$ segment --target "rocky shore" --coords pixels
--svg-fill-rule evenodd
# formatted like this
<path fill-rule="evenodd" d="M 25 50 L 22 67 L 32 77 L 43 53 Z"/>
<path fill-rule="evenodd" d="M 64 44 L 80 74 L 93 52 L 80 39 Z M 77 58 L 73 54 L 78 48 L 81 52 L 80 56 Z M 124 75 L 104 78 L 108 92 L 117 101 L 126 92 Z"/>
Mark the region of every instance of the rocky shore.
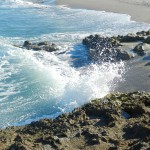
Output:
<path fill-rule="evenodd" d="M 138 61 L 129 66 L 134 70 L 127 79 L 133 85 L 127 83 L 119 88 L 124 90 L 125 86 L 130 92 L 136 89 L 132 87 L 138 87 L 137 83 L 134 85 L 134 79 L 140 83 L 141 89 L 144 87 L 142 84 L 146 85 L 145 88 L 148 92 L 138 92 L 118 93 L 110 94 L 100 99 L 93 100 L 89 103 L 77 108 L 70 113 L 63 114 L 54 119 L 45 119 L 34 122 L 28 125 L 17 127 L 10 127 L 0 130 L 0 150 L 71 150 L 69 149 L 75 150 L 79 149 L 88 150 L 123 150 L 127 149 L 136 150 L 142 149 L 143 150 L 148 150 L 150 146 L 150 100 L 149 85 L 149 77 L 145 78 L 145 72 L 142 70 L 142 79 L 144 80 L 139 79 L 141 75 L 141 72 L 138 73 L 139 67 L 142 63 Z M 150 53 L 150 30 L 148 31 L 142 31 L 135 34 L 130 34 L 123 36 L 103 37 L 99 35 L 91 35 L 83 39 L 83 44 L 87 47 L 89 58 L 93 61 L 109 61 L 116 62 L 122 60 L 131 60 L 135 57 L 148 57 Z M 54 43 L 46 42 L 46 41 L 34 43 L 30 41 L 25 41 L 21 47 L 25 49 L 37 51 L 42 50 L 49 52 L 54 52 L 60 49 Z M 145 68 L 147 67 L 149 62 L 146 62 Z"/>
<path fill-rule="evenodd" d="M 128 60 L 132 58 L 134 58 L 134 56 L 143 56 L 147 54 L 150 54 L 150 30 L 146 31 L 137 32 L 136 34 L 134 34 L 130 33 L 124 36 L 121 35 L 109 37 L 105 37 L 97 34 L 95 35 L 91 35 L 87 37 L 86 37 L 82 40 L 83 46 L 84 44 L 87 48 L 88 54 L 89 59 L 90 59 L 93 61 L 102 61 L 100 62 L 110 61 L 114 62 L 122 60 Z M 18 47 L 20 47 L 29 50 L 39 51 L 42 50 L 49 52 L 55 52 L 59 50 L 58 46 L 56 44 L 46 41 L 38 42 L 24 41 L 23 45 Z"/>
<path fill-rule="evenodd" d="M 79 108 L 77 108 L 70 113 L 60 115 L 60 116 L 55 119 L 44 119 L 30 124 L 25 126 L 19 127 L 9 127 L 0 131 L 0 149 L 4 150 L 52 150 L 56 149 L 61 150 L 67 150 L 71 149 L 75 150 L 79 149 L 90 150 L 101 150 L 99 149 L 108 150 L 121 150 L 125 149 L 138 150 L 142 149 L 144 150 L 148 150 L 150 146 L 150 93 L 140 92 L 132 92 L 134 93 L 122 94 L 124 93 L 110 94 L 103 98 L 94 100 L 87 104 L 86 104 Z"/>
<path fill-rule="evenodd" d="M 38 51 L 43 50 L 49 52 L 54 52 L 58 50 L 57 44 L 56 46 L 54 43 L 51 43 L 46 41 L 40 42 L 36 42 L 34 43 L 30 41 L 24 41 L 24 44 L 20 47 L 22 48 L 26 48 L 24 49 Z"/>
<path fill-rule="evenodd" d="M 142 56 L 150 53 L 150 30 L 146 31 L 143 31 L 135 33 L 137 34 L 132 34 L 130 33 L 124 36 L 118 35 L 119 36 L 107 37 L 103 37 L 99 35 L 91 35 L 83 39 L 82 43 L 88 48 L 88 55 L 91 60 L 107 61 L 113 61 L 128 60 L 132 58 L 136 55 Z M 128 47 L 125 46 L 128 44 Z M 130 43 L 130 47 L 129 45 L 128 43 Z M 132 46 L 135 45 L 134 47 Z"/>

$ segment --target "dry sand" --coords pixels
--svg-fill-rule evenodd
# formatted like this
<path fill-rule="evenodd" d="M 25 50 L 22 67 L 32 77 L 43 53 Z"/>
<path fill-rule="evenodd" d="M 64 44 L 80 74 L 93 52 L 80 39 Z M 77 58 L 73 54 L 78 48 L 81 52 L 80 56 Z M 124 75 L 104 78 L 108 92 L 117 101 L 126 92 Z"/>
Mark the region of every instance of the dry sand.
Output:
<path fill-rule="evenodd" d="M 111 12 L 119 13 L 124 14 L 129 14 L 133 20 L 140 22 L 145 22 L 150 24 L 150 0 L 57 0 L 56 3 L 56 4 L 61 5 L 63 5 L 74 8 L 81 8 L 97 10 Z"/>

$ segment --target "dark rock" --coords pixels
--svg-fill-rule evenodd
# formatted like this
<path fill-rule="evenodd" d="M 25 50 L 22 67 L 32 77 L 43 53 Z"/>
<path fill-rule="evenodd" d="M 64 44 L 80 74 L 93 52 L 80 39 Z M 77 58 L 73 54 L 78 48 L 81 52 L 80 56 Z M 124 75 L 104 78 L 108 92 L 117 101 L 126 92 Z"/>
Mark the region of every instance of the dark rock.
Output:
<path fill-rule="evenodd" d="M 149 62 L 144 65 L 146 66 L 150 66 L 150 62 Z"/>
<path fill-rule="evenodd" d="M 59 49 L 57 47 L 54 43 L 50 44 L 47 42 L 32 43 L 29 41 L 25 41 L 23 45 L 23 47 L 27 49 L 28 50 L 33 50 L 37 51 L 44 50 L 48 52 L 51 52 L 56 51 Z"/>
<path fill-rule="evenodd" d="M 133 51 L 139 55 L 143 56 L 144 55 L 147 53 L 145 52 L 149 47 L 149 45 L 145 43 L 141 43 L 137 45 L 136 45 L 133 50 Z"/>
<path fill-rule="evenodd" d="M 31 46 L 33 44 L 29 41 L 25 41 L 23 45 L 24 47 Z"/>
<path fill-rule="evenodd" d="M 117 147 L 111 147 L 107 150 L 117 150 Z"/>
<path fill-rule="evenodd" d="M 144 138 L 149 137 L 150 133 L 150 131 L 149 127 L 148 127 L 143 124 L 139 123 L 135 123 L 134 125 L 128 125 L 124 128 L 125 134 L 123 136 L 128 139 L 135 139 L 133 138 L 142 139 L 146 139 Z"/>
<path fill-rule="evenodd" d="M 59 50 L 58 49 L 56 45 L 54 44 L 50 45 L 46 45 L 43 49 L 46 51 L 51 52 Z"/>
<path fill-rule="evenodd" d="M 127 51 L 123 51 L 120 49 L 116 49 L 116 59 L 119 60 L 128 60 L 132 58 L 133 56 L 130 55 Z"/>
<path fill-rule="evenodd" d="M 48 42 L 40 42 L 39 41 L 38 46 L 48 45 Z"/>
<path fill-rule="evenodd" d="M 148 31 L 140 31 L 142 32 L 138 32 L 135 34 L 142 36 L 146 36 Z"/>
<path fill-rule="evenodd" d="M 144 41 L 145 39 L 145 37 L 143 36 L 132 34 L 126 34 L 128 35 L 124 36 L 120 39 L 120 42 L 133 42 Z"/>
<path fill-rule="evenodd" d="M 146 35 L 150 35 L 150 31 L 149 29 L 146 33 Z"/>
<path fill-rule="evenodd" d="M 42 50 L 42 48 L 37 45 L 33 45 L 29 48 L 34 50 L 37 51 Z"/>
<path fill-rule="evenodd" d="M 89 58 L 93 60 L 110 61 L 127 60 L 131 58 L 131 57 L 127 52 L 120 50 L 122 49 L 115 48 L 121 45 L 120 44 L 120 43 L 117 37 L 110 37 L 112 38 L 106 37 L 102 37 L 98 35 L 92 36 L 94 35 L 90 35 L 90 36 L 85 38 L 82 43 L 88 47 L 88 52 Z"/>
<path fill-rule="evenodd" d="M 144 43 L 150 44 L 150 36 L 148 36 L 144 41 Z"/>

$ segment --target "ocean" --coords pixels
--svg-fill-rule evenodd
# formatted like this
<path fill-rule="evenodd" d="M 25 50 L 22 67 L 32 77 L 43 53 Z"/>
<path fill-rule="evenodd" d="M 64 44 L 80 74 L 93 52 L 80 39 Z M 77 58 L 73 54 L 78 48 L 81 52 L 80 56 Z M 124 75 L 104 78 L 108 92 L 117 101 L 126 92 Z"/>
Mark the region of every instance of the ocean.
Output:
<path fill-rule="evenodd" d="M 122 77 L 127 68 L 124 62 L 112 63 L 107 62 L 99 64 L 93 63 L 89 60 L 86 48 L 82 44 L 82 38 L 91 34 L 100 34 L 104 36 L 110 36 L 119 34 L 124 35 L 130 32 L 134 33 L 135 32 L 149 29 L 150 25 L 144 23 L 140 23 L 130 20 L 130 16 L 123 14 L 117 14 L 91 10 L 79 9 L 73 9 L 62 6 L 56 6 L 54 0 L 0 0 L 0 128 L 4 128 L 10 126 L 14 126 L 24 125 L 43 118 L 56 118 L 60 113 L 68 112 L 81 105 L 93 99 L 102 97 L 114 90 L 117 85 L 117 83 L 124 80 Z M 22 45 L 25 40 L 31 40 L 32 42 L 49 41 L 56 44 L 60 49 L 56 52 L 51 52 L 26 50 L 15 46 L 18 45 Z"/>

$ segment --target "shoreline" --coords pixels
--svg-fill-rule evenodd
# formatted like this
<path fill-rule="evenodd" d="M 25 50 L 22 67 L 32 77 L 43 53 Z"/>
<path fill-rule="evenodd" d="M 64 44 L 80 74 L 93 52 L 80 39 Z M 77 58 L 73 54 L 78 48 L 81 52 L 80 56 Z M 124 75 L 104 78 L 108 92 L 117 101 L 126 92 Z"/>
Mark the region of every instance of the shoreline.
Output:
<path fill-rule="evenodd" d="M 103 0 L 84 0 L 80 1 L 76 0 L 58 0 L 54 3 L 56 3 L 56 5 L 62 5 L 68 7 L 75 8 L 79 8 L 92 10 L 103 11 L 117 13 L 122 14 L 126 14 L 130 15 L 132 20 L 139 22 L 142 22 L 150 24 L 150 1 L 146 3 L 145 2 L 144 0 L 134 0 L 130 1 L 126 0 L 109 0 L 109 4 L 107 1 Z"/>
<path fill-rule="evenodd" d="M 115 94 L 109 94 L 103 98 L 94 100 L 80 107 L 73 110 L 72 112 L 63 114 L 54 119 L 43 119 L 32 123 L 25 126 L 15 127 L 9 127 L 5 129 L 0 129 L 0 137 L 1 149 L 13 150 L 30 150 L 28 149 L 37 150 L 55 150 L 53 149 L 62 150 L 79 149 L 92 150 L 101 149 L 105 150 L 112 149 L 148 149 L 150 142 L 150 136 L 149 115 L 150 93 L 140 92 L 135 92 L 126 94 L 125 93 Z"/>

